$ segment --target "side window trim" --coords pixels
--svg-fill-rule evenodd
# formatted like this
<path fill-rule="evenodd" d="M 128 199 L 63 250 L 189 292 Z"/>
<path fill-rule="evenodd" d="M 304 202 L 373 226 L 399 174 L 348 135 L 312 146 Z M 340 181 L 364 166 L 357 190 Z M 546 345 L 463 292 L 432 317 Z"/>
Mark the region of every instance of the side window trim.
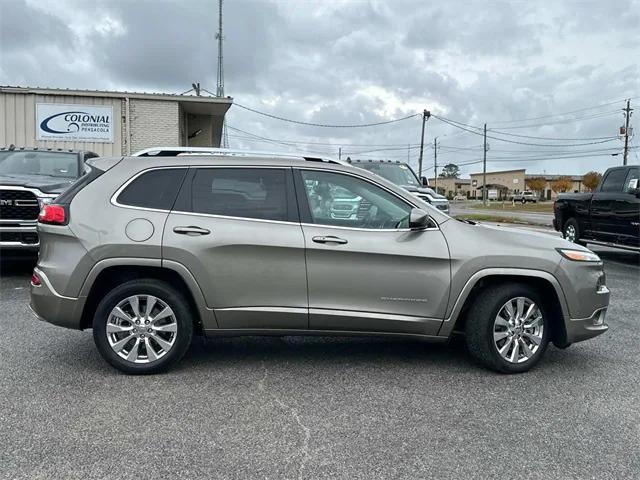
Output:
<path fill-rule="evenodd" d="M 283 166 L 265 166 L 255 165 L 249 166 L 227 165 L 192 165 L 184 178 L 175 202 L 171 211 L 173 213 L 221 218 L 226 218 L 260 222 L 289 223 L 300 224 L 299 208 L 296 199 L 292 167 Z M 287 208 L 287 220 L 275 220 L 246 217 L 233 216 L 221 214 L 201 213 L 193 211 L 193 200 L 191 188 L 196 174 L 199 169 L 273 169 L 283 171 L 285 176 L 285 189 Z"/>

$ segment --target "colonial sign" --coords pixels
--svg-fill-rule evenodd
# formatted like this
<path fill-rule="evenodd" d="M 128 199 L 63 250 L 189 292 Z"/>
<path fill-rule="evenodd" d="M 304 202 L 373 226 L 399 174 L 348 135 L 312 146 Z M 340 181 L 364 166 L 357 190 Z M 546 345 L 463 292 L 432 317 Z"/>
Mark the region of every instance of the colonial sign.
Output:
<path fill-rule="evenodd" d="M 113 110 L 111 106 L 71 105 L 44 103 L 37 103 L 36 108 L 36 126 L 38 140 L 54 140 L 61 141 L 113 143 Z"/>

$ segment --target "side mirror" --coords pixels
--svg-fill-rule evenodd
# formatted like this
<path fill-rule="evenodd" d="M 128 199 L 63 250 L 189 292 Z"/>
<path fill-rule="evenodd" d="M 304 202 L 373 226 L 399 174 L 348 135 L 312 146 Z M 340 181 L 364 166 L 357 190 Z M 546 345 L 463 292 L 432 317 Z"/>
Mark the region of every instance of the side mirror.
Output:
<path fill-rule="evenodd" d="M 427 227 L 429 224 L 430 218 L 427 212 L 421 209 L 417 208 L 413 208 L 410 213 L 409 224 L 409 229 L 421 229 Z"/>
<path fill-rule="evenodd" d="M 429 185 L 428 180 L 425 176 L 421 177 L 421 182 L 422 186 L 428 187 Z"/>

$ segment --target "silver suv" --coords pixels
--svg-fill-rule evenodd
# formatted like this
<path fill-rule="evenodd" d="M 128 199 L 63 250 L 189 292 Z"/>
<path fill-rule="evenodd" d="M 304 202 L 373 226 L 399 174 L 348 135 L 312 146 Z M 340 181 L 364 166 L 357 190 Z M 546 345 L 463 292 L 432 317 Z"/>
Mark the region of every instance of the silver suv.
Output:
<path fill-rule="evenodd" d="M 91 171 L 51 204 L 44 206 L 39 216 L 40 256 L 32 277 L 31 307 L 38 317 L 57 325 L 75 329 L 92 328 L 97 349 L 112 366 L 129 373 L 154 373 L 165 369 L 185 355 L 193 335 L 387 335 L 447 342 L 454 332 L 464 332 L 470 353 L 483 365 L 501 372 L 524 372 L 537 363 L 550 342 L 561 348 L 606 332 L 605 315 L 609 300 L 601 259 L 589 250 L 553 236 L 472 224 L 452 219 L 405 190 L 361 169 L 311 158 L 235 153 L 231 156 L 102 158 L 90 161 Z M 355 215 L 337 216 L 334 201 L 354 203 Z"/>

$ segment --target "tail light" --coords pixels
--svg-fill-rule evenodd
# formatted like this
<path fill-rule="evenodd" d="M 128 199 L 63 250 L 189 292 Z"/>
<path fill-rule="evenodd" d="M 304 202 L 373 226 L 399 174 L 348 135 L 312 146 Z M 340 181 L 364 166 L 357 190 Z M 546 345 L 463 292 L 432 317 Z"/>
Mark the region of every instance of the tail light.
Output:
<path fill-rule="evenodd" d="M 31 285 L 36 286 L 41 286 L 41 280 L 38 274 L 34 271 L 32 274 L 31 281 Z"/>
<path fill-rule="evenodd" d="M 41 210 L 38 218 L 38 222 L 40 223 L 58 225 L 66 225 L 67 221 L 67 216 L 65 207 L 61 205 L 53 204 L 45 204 Z"/>

